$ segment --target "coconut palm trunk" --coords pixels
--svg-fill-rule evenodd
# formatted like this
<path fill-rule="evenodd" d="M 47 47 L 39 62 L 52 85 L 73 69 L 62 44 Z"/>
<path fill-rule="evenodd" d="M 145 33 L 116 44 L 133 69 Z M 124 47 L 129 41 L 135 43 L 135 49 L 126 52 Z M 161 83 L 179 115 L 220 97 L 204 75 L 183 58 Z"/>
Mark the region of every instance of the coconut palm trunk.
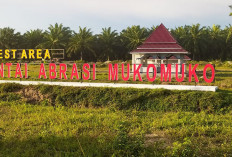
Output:
<path fill-rule="evenodd" d="M 81 61 L 83 60 L 82 51 L 81 52 L 81 59 L 80 57 Z"/>

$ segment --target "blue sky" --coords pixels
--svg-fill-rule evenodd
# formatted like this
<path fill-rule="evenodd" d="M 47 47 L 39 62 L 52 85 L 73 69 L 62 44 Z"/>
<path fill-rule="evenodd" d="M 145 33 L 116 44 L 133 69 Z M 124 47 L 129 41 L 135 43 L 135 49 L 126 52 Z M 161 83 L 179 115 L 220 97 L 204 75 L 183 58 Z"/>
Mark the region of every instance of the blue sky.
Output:
<path fill-rule="evenodd" d="M 100 33 L 103 27 L 111 27 L 116 30 L 120 31 L 125 28 L 132 25 L 140 25 L 145 27 L 149 27 L 163 23 L 168 28 L 173 28 L 187 24 L 188 25 L 199 23 L 205 26 L 211 26 L 214 24 L 218 24 L 223 27 L 232 23 L 232 17 L 228 17 L 230 10 L 228 5 L 232 4 L 232 0 L 36 0 L 0 0 L 0 27 L 11 27 L 23 33 L 27 30 L 39 28 L 44 30 L 47 29 L 50 24 L 61 23 L 65 26 L 69 27 L 73 30 L 78 31 L 78 26 L 91 28 L 94 33 Z"/>

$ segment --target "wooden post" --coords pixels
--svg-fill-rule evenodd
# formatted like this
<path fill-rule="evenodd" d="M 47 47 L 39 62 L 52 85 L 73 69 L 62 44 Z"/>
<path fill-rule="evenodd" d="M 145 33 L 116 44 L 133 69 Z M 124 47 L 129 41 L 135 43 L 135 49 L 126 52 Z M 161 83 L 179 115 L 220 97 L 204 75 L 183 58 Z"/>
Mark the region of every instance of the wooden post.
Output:
<path fill-rule="evenodd" d="M 215 71 L 214 75 L 214 79 L 213 81 L 215 84 L 216 80 L 216 76 L 215 78 L 216 72 L 216 67 L 214 63 L 213 66 Z"/>
<path fill-rule="evenodd" d="M 80 63 L 81 67 L 81 84 L 82 82 L 82 71 L 83 65 L 81 64 Z"/>

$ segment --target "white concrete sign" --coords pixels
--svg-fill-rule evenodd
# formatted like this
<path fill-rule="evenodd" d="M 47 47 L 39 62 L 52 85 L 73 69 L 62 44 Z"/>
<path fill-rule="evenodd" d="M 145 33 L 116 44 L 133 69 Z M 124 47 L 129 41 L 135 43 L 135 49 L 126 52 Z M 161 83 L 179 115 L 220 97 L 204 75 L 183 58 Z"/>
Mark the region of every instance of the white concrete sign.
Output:
<path fill-rule="evenodd" d="M 138 88 L 155 89 L 159 89 L 164 88 L 162 89 L 177 90 L 186 90 L 203 91 L 211 91 L 215 92 L 218 88 L 217 86 L 203 86 L 185 85 L 169 85 L 143 84 L 135 84 L 117 83 L 96 83 L 78 82 L 58 82 L 40 81 L 22 81 L 4 80 L 0 80 L 0 84 L 3 83 L 16 83 L 24 85 L 37 85 L 41 84 L 50 85 L 69 86 L 78 87 L 104 87 L 123 88 Z"/>

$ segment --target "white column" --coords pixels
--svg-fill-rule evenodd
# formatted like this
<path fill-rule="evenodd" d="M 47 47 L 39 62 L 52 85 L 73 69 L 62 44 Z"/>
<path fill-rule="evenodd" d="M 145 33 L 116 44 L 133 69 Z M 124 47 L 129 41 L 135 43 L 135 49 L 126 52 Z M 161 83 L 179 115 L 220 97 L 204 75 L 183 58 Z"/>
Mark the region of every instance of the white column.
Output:
<path fill-rule="evenodd" d="M 157 60 L 156 58 L 154 63 L 157 68 Z"/>
<path fill-rule="evenodd" d="M 161 64 L 163 64 L 163 59 L 161 57 Z"/>
<path fill-rule="evenodd" d="M 136 63 L 135 62 L 135 57 L 133 53 L 132 55 L 132 64 Z"/>

